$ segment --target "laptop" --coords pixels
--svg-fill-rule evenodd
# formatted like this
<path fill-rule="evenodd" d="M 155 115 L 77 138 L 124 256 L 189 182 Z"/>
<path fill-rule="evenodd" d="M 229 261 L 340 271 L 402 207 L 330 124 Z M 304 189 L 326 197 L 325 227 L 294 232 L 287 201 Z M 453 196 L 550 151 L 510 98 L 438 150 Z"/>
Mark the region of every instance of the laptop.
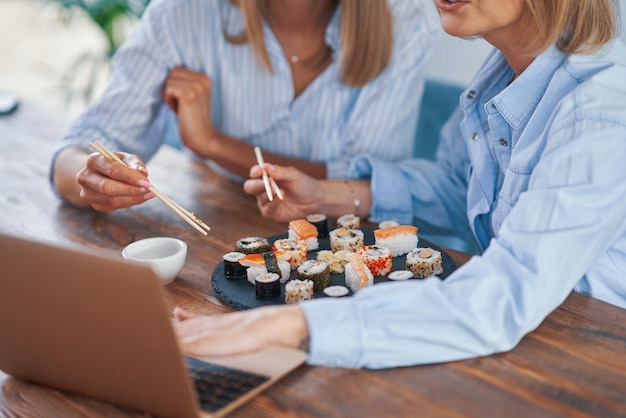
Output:
<path fill-rule="evenodd" d="M 180 352 L 160 282 L 150 267 L 129 262 L 119 257 L 60 247 L 0 234 L 0 369 L 10 375 L 50 387 L 161 416 L 192 417 L 204 416 L 217 417 L 227 414 L 302 364 L 306 358 L 305 352 L 281 347 L 273 347 L 246 355 L 206 359 L 185 358 Z"/>

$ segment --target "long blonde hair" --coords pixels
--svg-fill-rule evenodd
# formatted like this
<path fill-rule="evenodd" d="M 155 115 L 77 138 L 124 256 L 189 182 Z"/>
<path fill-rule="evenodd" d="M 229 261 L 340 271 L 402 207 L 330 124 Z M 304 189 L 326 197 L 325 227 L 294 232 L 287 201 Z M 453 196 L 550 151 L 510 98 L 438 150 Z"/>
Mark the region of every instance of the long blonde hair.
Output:
<path fill-rule="evenodd" d="M 340 0 L 342 57 L 341 66 L 341 81 L 348 86 L 355 87 L 362 86 L 378 76 L 388 65 L 392 56 L 393 42 L 392 17 L 387 0 Z M 244 33 L 232 35 L 224 28 L 224 35 L 228 41 L 237 44 L 249 42 L 256 57 L 268 71 L 273 72 L 273 68 L 266 49 L 263 31 L 264 0 L 231 0 L 231 3 L 241 8 L 244 16 L 246 28 Z"/>
<path fill-rule="evenodd" d="M 522 46 L 529 52 L 540 52 L 556 41 L 556 47 L 561 51 L 569 54 L 593 52 L 618 35 L 618 0 L 525 0 L 529 12 L 523 17 Z"/>

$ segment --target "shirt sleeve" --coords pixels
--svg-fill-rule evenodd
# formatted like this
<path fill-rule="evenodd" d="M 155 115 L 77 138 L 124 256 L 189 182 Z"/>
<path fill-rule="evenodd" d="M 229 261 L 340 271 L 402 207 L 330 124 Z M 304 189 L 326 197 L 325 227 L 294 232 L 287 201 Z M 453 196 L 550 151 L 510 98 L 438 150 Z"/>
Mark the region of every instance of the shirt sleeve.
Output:
<path fill-rule="evenodd" d="M 199 72 L 210 56 L 210 34 L 220 29 L 204 30 L 202 37 L 196 33 L 200 28 L 216 26 L 209 17 L 219 14 L 208 7 L 215 2 L 184 1 L 167 1 L 156 0 L 149 5 L 133 35 L 120 47 L 112 59 L 112 75 L 110 83 L 100 98 L 73 122 L 56 151 L 52 163 L 52 168 L 60 150 L 72 145 L 88 149 L 88 142 L 102 141 L 110 149 L 137 154 L 145 161 L 149 160 L 162 144 L 166 118 L 157 118 L 164 105 L 162 93 L 164 83 L 171 69 L 178 66 L 183 66 Z"/>
<path fill-rule="evenodd" d="M 568 295 L 580 280 L 594 271 L 594 262 L 617 238 L 626 235 L 626 198 L 626 165 L 622 164 L 626 156 L 626 124 L 596 116 L 592 119 L 583 119 L 551 133 L 551 146 L 547 148 L 530 176 L 528 189 L 521 196 L 482 256 L 476 256 L 443 281 L 434 278 L 397 283 L 383 283 L 364 289 L 351 298 L 313 301 L 301 304 L 312 336 L 309 363 L 318 365 L 377 368 L 452 361 L 510 350 L 529 332 L 536 328 Z M 626 295 L 622 295 L 622 305 L 626 305 Z"/>
<path fill-rule="evenodd" d="M 421 231 L 429 233 L 454 233 L 464 238 L 470 238 L 472 234 L 467 218 L 467 179 L 469 172 L 469 159 L 466 147 L 458 127 L 463 113 L 458 109 L 446 123 L 442 129 L 437 152 L 437 162 L 420 159 L 408 159 L 398 162 L 388 162 L 370 155 L 361 155 L 354 159 L 348 172 L 351 177 L 371 179 L 372 202 L 369 218 L 373 223 L 389 219 L 394 219 L 400 223 L 418 225 Z"/>
<path fill-rule="evenodd" d="M 390 1 L 394 27 L 394 51 L 389 65 L 380 76 L 363 87 L 351 108 L 344 125 L 338 134 L 341 141 L 341 154 L 345 157 L 336 159 L 327 163 L 327 178 L 346 178 L 352 159 L 359 154 L 374 155 L 383 160 L 390 161 L 398 160 L 413 155 L 413 143 L 424 85 L 424 67 L 441 38 L 441 30 L 434 7 L 429 0 L 421 1 Z"/>

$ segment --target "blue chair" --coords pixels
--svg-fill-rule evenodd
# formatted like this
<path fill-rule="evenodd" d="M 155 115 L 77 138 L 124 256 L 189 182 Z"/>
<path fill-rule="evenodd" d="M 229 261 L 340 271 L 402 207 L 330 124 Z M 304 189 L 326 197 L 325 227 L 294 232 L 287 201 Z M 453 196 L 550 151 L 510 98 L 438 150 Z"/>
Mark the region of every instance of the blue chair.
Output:
<path fill-rule="evenodd" d="M 465 88 L 458 85 L 432 79 L 427 79 L 425 85 L 415 138 L 415 146 L 414 157 L 435 160 L 436 151 L 439 139 L 439 134 L 443 125 L 459 105 L 459 98 Z M 419 234 L 425 238 L 438 244 L 461 251 L 472 253 L 478 253 L 478 248 L 474 242 L 469 242 L 453 235 L 435 234 Z"/>

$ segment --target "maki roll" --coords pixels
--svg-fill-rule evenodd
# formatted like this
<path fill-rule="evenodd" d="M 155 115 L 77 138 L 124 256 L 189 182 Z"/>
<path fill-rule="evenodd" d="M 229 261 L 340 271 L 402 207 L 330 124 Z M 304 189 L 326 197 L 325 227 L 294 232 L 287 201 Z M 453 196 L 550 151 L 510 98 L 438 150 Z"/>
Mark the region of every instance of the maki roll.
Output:
<path fill-rule="evenodd" d="M 290 265 L 292 269 L 296 269 L 307 257 L 307 248 L 306 243 L 303 239 L 297 238 L 290 239 L 288 238 L 284 238 L 274 241 L 273 247 L 274 251 L 287 253 L 291 256 L 290 261 Z"/>
<path fill-rule="evenodd" d="M 322 214 L 311 214 L 306 216 L 306 220 L 316 227 L 318 234 L 318 238 L 326 238 L 328 235 L 328 224 L 326 215 Z"/>
<path fill-rule="evenodd" d="M 290 239 L 299 238 L 305 240 L 307 251 L 317 250 L 319 246 L 318 237 L 318 231 L 316 227 L 305 219 L 300 219 L 296 220 L 289 221 L 288 238 Z"/>
<path fill-rule="evenodd" d="M 356 229 L 337 228 L 329 233 L 331 250 L 335 252 L 342 250 L 347 250 L 352 252 L 356 252 L 360 246 L 364 245 L 364 236 L 363 231 Z"/>
<path fill-rule="evenodd" d="M 418 228 L 411 225 L 398 225 L 374 230 L 375 244 L 377 246 L 389 248 L 393 257 L 405 254 L 416 248 L 418 241 L 418 235 L 417 237 Z"/>
<path fill-rule="evenodd" d="M 266 238 L 258 237 L 246 237 L 238 240 L 235 245 L 235 250 L 242 253 L 247 254 L 259 254 L 271 250 L 272 248 L 269 242 Z"/>
<path fill-rule="evenodd" d="M 353 214 L 347 214 L 342 216 L 337 219 L 337 228 L 354 229 L 359 229 L 360 227 L 360 221 L 359 217 Z"/>
<path fill-rule="evenodd" d="M 261 254 L 248 254 L 238 260 L 241 265 L 247 267 L 246 274 L 249 282 L 254 285 L 256 276 L 266 273 L 271 272 L 279 274 L 281 283 L 283 283 L 289 279 L 291 268 L 289 263 L 290 255 L 283 252 L 271 252 L 273 255 L 268 254 L 268 252 Z"/>
<path fill-rule="evenodd" d="M 227 279 L 233 280 L 246 278 L 246 273 L 247 267 L 239 263 L 239 260 L 245 256 L 245 254 L 238 252 L 230 252 L 224 255 L 223 254 L 224 268 L 224 274 Z"/>
<path fill-rule="evenodd" d="M 443 273 L 442 260 L 442 256 L 440 252 L 430 248 L 416 248 L 407 254 L 406 261 L 407 270 L 411 271 L 414 278 L 424 278 Z"/>
<path fill-rule="evenodd" d="M 358 253 L 362 255 L 364 261 L 374 276 L 383 276 L 388 274 L 392 269 L 392 258 L 391 251 L 387 248 L 374 245 L 368 245 L 359 247 Z"/>
<path fill-rule="evenodd" d="M 295 279 L 287 282 L 285 286 L 285 304 L 296 304 L 302 301 L 312 300 L 314 292 L 313 289 L 314 285 L 311 280 L 301 280 Z"/>
<path fill-rule="evenodd" d="M 311 280 L 314 284 L 314 291 L 321 291 L 330 285 L 330 267 L 328 263 L 324 261 L 314 260 L 306 260 L 298 267 L 297 272 L 298 279 L 303 280 Z"/>
<path fill-rule="evenodd" d="M 265 273 L 258 275 L 255 279 L 255 294 L 257 299 L 262 300 L 271 300 L 279 297 L 281 293 L 280 283 L 278 274 L 272 273 Z"/>

